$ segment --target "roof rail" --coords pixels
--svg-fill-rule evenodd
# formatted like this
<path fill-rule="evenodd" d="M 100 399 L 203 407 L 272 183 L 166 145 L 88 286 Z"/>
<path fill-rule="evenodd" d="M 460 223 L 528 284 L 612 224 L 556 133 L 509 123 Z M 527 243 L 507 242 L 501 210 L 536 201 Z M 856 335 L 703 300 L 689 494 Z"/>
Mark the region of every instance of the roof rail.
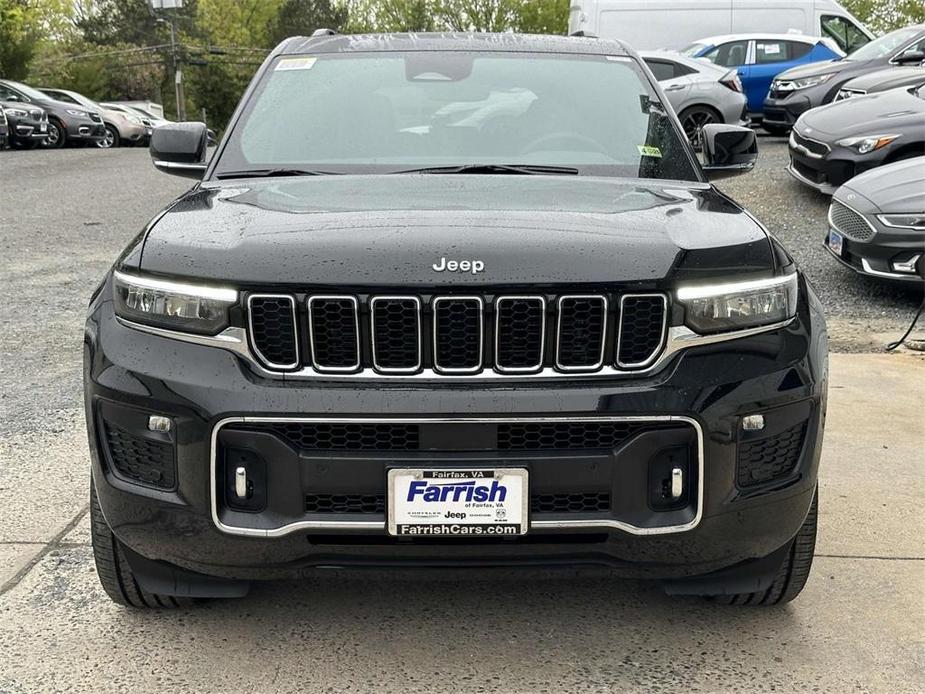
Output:
<path fill-rule="evenodd" d="M 593 33 L 582 30 L 577 31 L 573 32 L 568 36 L 574 37 L 597 38 L 599 38 L 599 36 Z"/>
<path fill-rule="evenodd" d="M 311 35 L 312 38 L 316 37 L 325 36 L 335 35 L 338 33 L 334 30 L 329 28 L 317 28 Z"/>

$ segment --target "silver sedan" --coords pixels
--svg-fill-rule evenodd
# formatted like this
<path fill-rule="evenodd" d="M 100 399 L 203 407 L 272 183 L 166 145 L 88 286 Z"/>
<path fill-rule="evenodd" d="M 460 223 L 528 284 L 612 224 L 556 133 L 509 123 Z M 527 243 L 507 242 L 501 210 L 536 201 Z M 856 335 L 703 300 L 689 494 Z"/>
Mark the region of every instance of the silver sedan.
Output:
<path fill-rule="evenodd" d="M 680 121 L 688 137 L 697 148 L 700 144 L 700 129 L 708 123 L 721 123 L 743 126 L 748 125 L 747 100 L 736 70 L 717 66 L 705 60 L 686 57 L 674 52 L 645 51 L 640 54 L 661 86 Z"/>

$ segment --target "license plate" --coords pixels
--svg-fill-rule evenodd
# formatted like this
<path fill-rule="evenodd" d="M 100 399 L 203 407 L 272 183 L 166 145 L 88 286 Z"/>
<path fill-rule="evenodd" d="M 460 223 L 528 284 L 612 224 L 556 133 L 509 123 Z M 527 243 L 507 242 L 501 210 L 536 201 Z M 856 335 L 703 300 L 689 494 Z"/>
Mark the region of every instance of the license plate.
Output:
<path fill-rule="evenodd" d="M 430 537 L 516 536 L 526 534 L 528 527 L 528 470 L 521 468 L 476 469 L 449 469 L 403 468 L 388 470 L 388 530 L 390 535 Z"/>
<path fill-rule="evenodd" d="M 842 256 L 844 244 L 843 236 L 837 232 L 830 230 L 828 243 L 829 247 L 833 253 L 840 257 Z"/>

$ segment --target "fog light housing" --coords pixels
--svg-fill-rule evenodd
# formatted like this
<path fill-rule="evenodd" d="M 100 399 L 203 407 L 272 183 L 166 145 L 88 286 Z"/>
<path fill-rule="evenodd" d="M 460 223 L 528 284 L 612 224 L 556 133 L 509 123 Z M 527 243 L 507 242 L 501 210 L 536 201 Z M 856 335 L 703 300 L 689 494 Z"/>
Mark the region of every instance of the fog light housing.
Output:
<path fill-rule="evenodd" d="M 762 431 L 765 427 L 765 419 L 763 414 L 754 414 L 743 417 L 741 421 L 741 426 L 743 431 Z"/>
<path fill-rule="evenodd" d="M 147 427 L 149 431 L 158 432 L 169 432 L 171 428 L 171 421 L 168 417 L 157 415 L 151 415 L 148 419 L 148 423 Z"/>
<path fill-rule="evenodd" d="M 891 265 L 893 271 L 900 273 L 911 274 L 915 274 L 917 266 L 922 254 L 916 254 L 904 260 L 892 260 Z"/>

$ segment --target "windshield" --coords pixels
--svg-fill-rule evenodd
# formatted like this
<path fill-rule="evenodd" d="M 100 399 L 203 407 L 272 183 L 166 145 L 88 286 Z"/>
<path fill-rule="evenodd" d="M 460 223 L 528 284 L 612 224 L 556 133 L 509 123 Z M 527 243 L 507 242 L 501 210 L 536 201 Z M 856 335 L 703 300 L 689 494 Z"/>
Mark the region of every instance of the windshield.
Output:
<path fill-rule="evenodd" d="M 905 28 L 890 33 L 868 43 L 846 56 L 846 60 L 861 61 L 871 60 L 888 55 L 905 43 L 913 38 L 918 34 L 920 30 L 915 28 Z"/>
<path fill-rule="evenodd" d="M 689 151 L 665 113 L 636 61 L 626 57 L 479 52 L 390 52 L 281 57 L 270 66 L 229 137 L 214 174 L 257 169 L 293 168 L 334 173 L 381 173 L 407 171 L 419 168 L 485 165 L 566 166 L 584 174 L 700 180 Z"/>
<path fill-rule="evenodd" d="M 694 42 L 680 50 L 680 54 L 689 57 L 697 57 L 705 50 L 710 47 L 710 44 Z"/>

